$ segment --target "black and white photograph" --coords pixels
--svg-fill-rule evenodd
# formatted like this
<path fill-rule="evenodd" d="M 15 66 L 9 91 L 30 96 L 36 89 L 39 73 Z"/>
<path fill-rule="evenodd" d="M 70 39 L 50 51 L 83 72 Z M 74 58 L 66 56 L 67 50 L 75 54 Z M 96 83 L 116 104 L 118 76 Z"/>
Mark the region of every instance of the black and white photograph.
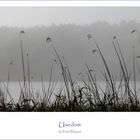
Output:
<path fill-rule="evenodd" d="M 0 92 L 0 111 L 13 112 L 85 112 L 133 112 L 140 111 L 140 14 L 140 7 L 57 7 L 53 6 L 51 7 L 0 7 Z"/>

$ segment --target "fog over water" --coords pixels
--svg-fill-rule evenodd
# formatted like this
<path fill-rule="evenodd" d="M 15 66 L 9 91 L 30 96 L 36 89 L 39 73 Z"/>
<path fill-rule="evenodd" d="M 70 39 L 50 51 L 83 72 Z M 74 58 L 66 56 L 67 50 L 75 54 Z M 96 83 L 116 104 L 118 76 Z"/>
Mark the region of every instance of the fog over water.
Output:
<path fill-rule="evenodd" d="M 100 86 L 105 87 L 104 78 L 101 73 L 105 70 L 102 60 L 98 53 L 96 53 L 96 46 L 94 41 L 86 38 L 89 33 L 97 42 L 106 60 L 110 70 L 116 81 L 119 81 L 120 71 L 120 66 L 112 43 L 114 35 L 117 38 L 115 43 L 119 43 L 121 49 L 126 62 L 130 74 L 133 70 L 133 55 L 132 50 L 134 44 L 135 48 L 135 56 L 139 56 L 140 52 L 140 14 L 140 8 L 134 7 L 61 7 L 37 7 L 32 8 L 18 7 L 20 8 L 12 7 L 0 7 L 0 15 L 1 19 L 0 26 L 0 81 L 7 81 L 9 72 L 9 87 L 11 94 L 15 99 L 19 98 L 20 87 L 18 80 L 23 81 L 20 36 L 20 30 L 24 31 L 21 37 L 24 54 L 25 66 L 25 72 L 28 73 L 28 62 L 30 66 L 30 73 L 33 84 L 34 93 L 38 96 L 38 93 L 42 93 L 42 79 L 45 83 L 47 89 L 51 71 L 51 67 L 53 64 L 53 80 L 58 82 L 57 87 L 61 87 L 62 78 L 60 66 L 53 49 L 51 45 L 46 42 L 47 37 L 51 38 L 61 58 L 69 67 L 73 80 L 78 82 L 81 81 L 81 75 L 86 75 L 86 68 L 85 64 L 88 64 L 92 70 L 96 73 L 97 81 L 102 82 Z M 136 58 L 136 65 L 139 69 L 140 60 Z M 136 71 L 136 80 L 139 81 L 140 79 L 138 71 Z M 130 33 L 135 30 L 134 34 Z M 139 90 L 139 82 L 137 87 Z M 60 91 L 60 88 L 55 89 Z M 129 79 L 133 81 L 133 78 Z M 133 89 L 133 82 L 132 87 Z"/>

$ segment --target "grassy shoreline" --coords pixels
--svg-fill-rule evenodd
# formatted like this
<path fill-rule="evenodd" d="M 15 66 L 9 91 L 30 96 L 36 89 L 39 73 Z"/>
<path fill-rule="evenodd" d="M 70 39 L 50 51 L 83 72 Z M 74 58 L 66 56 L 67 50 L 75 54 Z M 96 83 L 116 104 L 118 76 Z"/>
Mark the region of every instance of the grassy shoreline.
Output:
<path fill-rule="evenodd" d="M 140 58 L 140 56 L 135 56 L 135 48 L 134 43 L 132 47 L 133 58 L 132 71 L 133 71 L 132 75 L 130 74 L 131 70 L 128 69 L 126 63 L 125 59 L 120 47 L 119 42 L 115 35 L 112 40 L 112 45 L 116 54 L 120 70 L 119 84 L 117 84 L 115 78 L 112 74 L 109 67 L 108 68 L 108 63 L 105 58 L 101 50 L 99 45 L 90 33 L 87 35 L 87 39 L 93 43 L 94 47 L 92 53 L 97 53 L 102 61 L 104 67 L 104 71 L 100 73 L 104 78 L 106 84 L 106 88 L 102 89 L 100 85 L 98 84 L 96 74 L 90 67 L 87 63 L 85 63 L 86 69 L 86 73 L 83 79 L 83 76 L 80 72 L 79 75 L 83 84 L 82 86 L 78 85 L 75 81 L 73 81 L 71 73 L 69 67 L 66 62 L 64 57 L 61 57 L 58 52 L 51 37 L 47 37 L 46 42 L 52 49 L 55 55 L 55 58 L 51 68 L 49 83 L 48 87 L 44 88 L 43 77 L 41 77 L 42 81 L 42 95 L 38 98 L 34 97 L 34 92 L 32 86 L 32 80 L 30 68 L 30 58 L 28 53 L 24 56 L 24 47 L 22 41 L 22 35 L 26 33 L 22 30 L 20 33 L 20 38 L 21 60 L 22 68 L 23 76 L 22 74 L 23 80 L 23 86 L 19 80 L 20 92 L 20 97 L 18 101 L 19 102 L 15 102 L 9 91 L 9 82 L 10 76 L 8 70 L 8 82 L 4 85 L 5 87 L 4 91 L 0 89 L 0 111 L 15 112 L 21 112 L 19 111 L 29 112 L 33 111 L 38 112 L 42 111 L 55 112 L 95 112 L 115 112 L 122 112 L 129 111 L 131 112 L 136 111 L 140 111 L 140 100 L 138 94 L 140 93 L 137 89 L 137 82 L 136 71 L 140 72 L 139 67 L 136 62 L 136 58 Z M 53 78 L 53 67 L 54 63 L 58 63 L 61 70 L 61 75 L 64 84 L 64 88 L 60 88 L 58 93 L 54 92 L 57 82 Z M 132 77 L 134 88 L 130 87 L 130 80 Z M 137 30 L 131 31 L 131 35 L 137 33 Z M 56 96 L 52 102 L 51 100 L 52 96 Z M 27 63 L 25 63 L 25 57 L 27 57 Z M 27 70 L 25 69 L 25 65 L 27 65 Z"/>

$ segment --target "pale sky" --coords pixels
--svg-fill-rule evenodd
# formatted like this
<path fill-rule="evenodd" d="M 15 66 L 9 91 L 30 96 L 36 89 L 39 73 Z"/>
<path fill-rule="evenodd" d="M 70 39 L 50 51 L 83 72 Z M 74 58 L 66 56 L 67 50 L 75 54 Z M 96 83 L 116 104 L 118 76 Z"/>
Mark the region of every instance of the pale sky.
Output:
<path fill-rule="evenodd" d="M 84 24 L 90 24 L 99 20 L 104 20 L 110 23 L 118 23 L 122 20 L 123 20 L 127 21 L 137 19 L 135 20 L 140 21 L 140 8 L 138 7 L 121 7 L 123 8 L 115 7 L 37 7 L 25 7 L 0 7 L 0 26 L 6 26 L 4 25 L 13 26 L 19 26 L 26 27 L 40 25 L 51 25 L 52 23 L 57 24 L 71 23 L 83 25 Z"/>

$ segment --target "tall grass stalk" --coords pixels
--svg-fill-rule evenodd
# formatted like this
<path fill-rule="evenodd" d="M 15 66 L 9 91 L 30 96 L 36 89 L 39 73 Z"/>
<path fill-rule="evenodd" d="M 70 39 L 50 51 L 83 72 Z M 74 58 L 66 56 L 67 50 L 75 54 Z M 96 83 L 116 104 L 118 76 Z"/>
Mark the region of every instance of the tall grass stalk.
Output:
<path fill-rule="evenodd" d="M 66 89 L 68 97 L 69 103 L 70 101 L 70 93 L 68 85 L 68 79 L 66 71 L 66 66 L 65 68 L 60 57 L 58 53 L 52 40 L 49 36 L 46 40 L 49 44 L 50 43 L 54 51 L 59 62 L 61 67 L 62 73 L 63 78 Z"/>
<path fill-rule="evenodd" d="M 128 73 L 125 61 L 123 55 L 119 46 L 118 42 L 117 41 L 117 46 L 113 40 L 112 44 L 113 42 L 113 46 L 115 51 L 117 55 L 117 57 L 119 61 L 120 66 L 122 73 L 122 75 L 124 79 L 125 87 L 125 92 L 127 97 L 128 94 L 128 99 L 129 97 L 131 104 L 133 101 L 132 97 L 131 93 L 132 93 L 130 89 L 129 83 L 129 79 L 130 79 L 128 75 Z M 113 39 L 116 40 L 116 38 L 114 35 Z M 117 49 L 118 47 L 118 51 Z"/>
<path fill-rule="evenodd" d="M 22 38 L 22 34 L 26 33 L 22 30 L 20 32 L 20 43 L 21 53 L 22 61 L 22 65 L 23 77 L 24 87 L 25 85 L 26 79 L 25 72 L 25 68 L 24 55 L 23 47 Z"/>
<path fill-rule="evenodd" d="M 92 39 L 93 40 L 100 55 L 106 70 L 109 78 L 108 82 L 110 83 L 108 83 L 111 87 L 112 93 L 115 98 L 115 96 L 116 92 L 114 86 L 111 74 L 109 68 L 105 59 L 99 46 L 95 39 L 89 34 L 88 33 L 88 37 L 87 35 L 88 39 Z M 115 99 L 114 101 L 114 107 L 115 105 Z"/>

